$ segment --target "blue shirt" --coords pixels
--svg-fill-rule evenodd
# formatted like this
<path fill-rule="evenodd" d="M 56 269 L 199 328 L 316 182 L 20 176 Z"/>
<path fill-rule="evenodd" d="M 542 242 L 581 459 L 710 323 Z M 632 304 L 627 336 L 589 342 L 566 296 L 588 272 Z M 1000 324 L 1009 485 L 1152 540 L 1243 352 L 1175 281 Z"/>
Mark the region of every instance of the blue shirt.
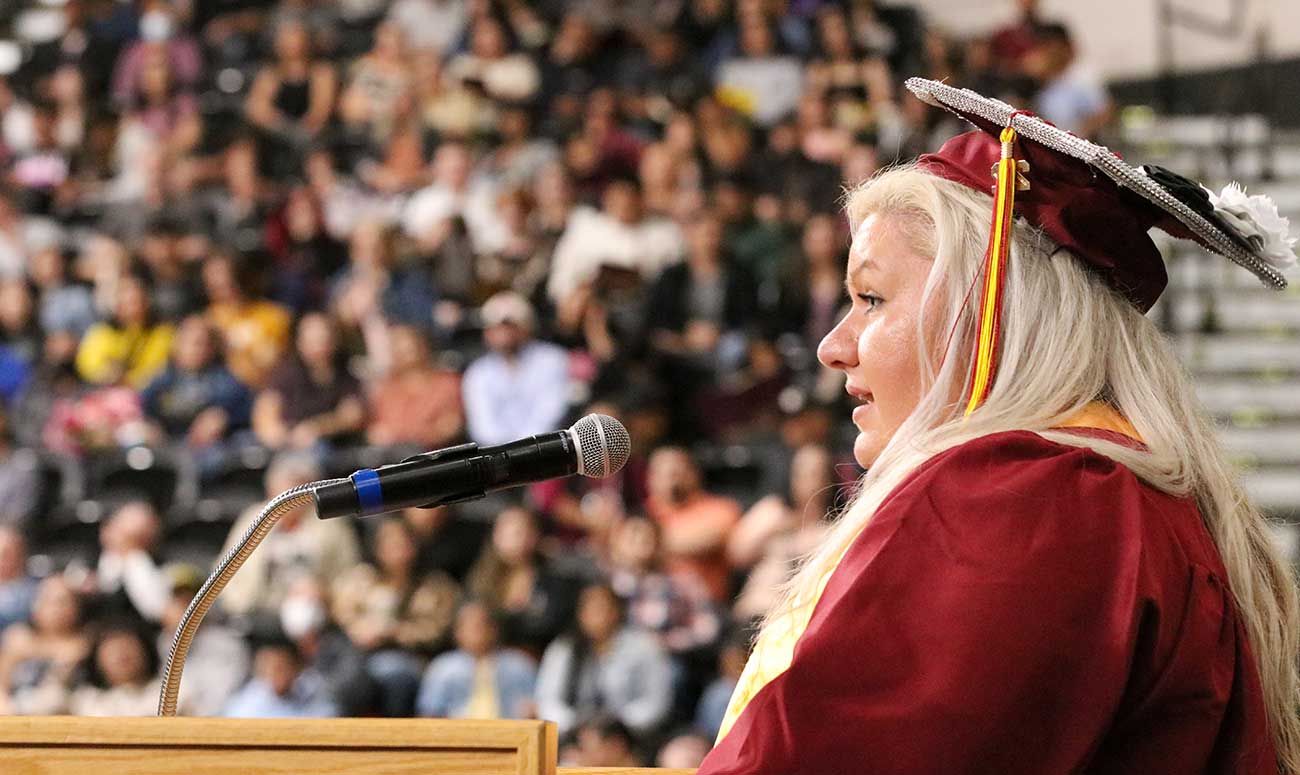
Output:
<path fill-rule="evenodd" d="M 336 717 L 340 715 L 338 706 L 328 695 L 324 681 L 315 672 L 305 671 L 298 677 L 287 696 L 277 695 L 263 680 L 255 678 L 234 694 L 226 704 L 223 716 L 231 718 L 313 718 Z"/>
<path fill-rule="evenodd" d="M 511 362 L 497 352 L 489 352 L 473 362 L 465 372 L 462 387 L 469 437 L 482 445 L 500 444 L 519 438 L 555 430 L 567 414 L 569 398 L 569 356 L 565 349 L 554 344 L 535 340 L 524 344 Z"/>
<path fill-rule="evenodd" d="M 438 656 L 431 662 L 424 675 L 417 701 L 417 712 L 419 716 L 452 718 L 462 716 L 472 694 L 476 667 L 474 657 L 461 649 Z M 502 718 L 519 718 L 522 703 L 533 698 L 536 680 L 536 668 L 529 658 L 518 652 L 506 649 L 497 651 L 492 657 L 498 707 Z"/>

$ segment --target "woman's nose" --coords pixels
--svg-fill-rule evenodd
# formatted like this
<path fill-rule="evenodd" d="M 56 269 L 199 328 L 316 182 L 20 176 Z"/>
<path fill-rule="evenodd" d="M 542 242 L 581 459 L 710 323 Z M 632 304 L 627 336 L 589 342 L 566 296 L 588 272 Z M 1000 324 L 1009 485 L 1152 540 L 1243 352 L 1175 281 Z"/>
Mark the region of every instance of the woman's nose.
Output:
<path fill-rule="evenodd" d="M 817 349 L 817 357 L 821 364 L 829 368 L 842 370 L 855 367 L 857 363 L 857 334 L 849 323 L 851 314 L 845 314 L 828 334 L 821 341 Z"/>

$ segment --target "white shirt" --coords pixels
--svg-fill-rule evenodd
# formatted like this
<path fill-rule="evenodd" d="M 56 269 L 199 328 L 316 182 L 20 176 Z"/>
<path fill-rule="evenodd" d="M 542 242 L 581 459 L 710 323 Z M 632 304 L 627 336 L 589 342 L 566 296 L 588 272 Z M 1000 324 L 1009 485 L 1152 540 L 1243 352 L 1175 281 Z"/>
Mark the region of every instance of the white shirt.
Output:
<path fill-rule="evenodd" d="M 551 299 L 558 303 L 584 283 L 593 280 L 602 265 L 637 270 L 645 280 L 651 279 L 667 266 L 680 262 L 684 253 L 684 240 L 680 229 L 673 221 L 653 217 L 629 225 L 591 207 L 579 207 L 573 211 L 565 230 L 555 248 L 547 290 Z"/>
<path fill-rule="evenodd" d="M 568 408 L 570 379 L 568 351 L 554 344 L 535 340 L 525 344 L 511 361 L 492 351 L 475 360 L 465 372 L 462 388 L 469 437 L 482 445 L 501 444 L 521 437 L 554 431 L 563 420 Z"/>
<path fill-rule="evenodd" d="M 439 183 L 435 183 L 415 193 L 405 206 L 401 221 L 404 232 L 414 238 L 421 238 L 441 222 L 457 215 L 463 217 L 475 250 L 479 252 L 492 253 L 500 251 L 509 241 L 510 231 L 498 213 L 496 202 L 498 193 L 494 185 L 482 179 L 470 182 L 465 191 L 457 192 Z"/>

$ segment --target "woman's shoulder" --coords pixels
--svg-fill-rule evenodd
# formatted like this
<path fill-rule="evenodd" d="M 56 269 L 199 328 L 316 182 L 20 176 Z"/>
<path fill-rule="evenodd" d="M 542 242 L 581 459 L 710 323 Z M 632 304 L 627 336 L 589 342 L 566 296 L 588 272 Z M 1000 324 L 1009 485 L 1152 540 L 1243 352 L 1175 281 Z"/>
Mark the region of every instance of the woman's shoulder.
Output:
<path fill-rule="evenodd" d="M 986 435 L 949 448 L 926 461 L 888 496 L 878 509 L 877 517 L 927 512 L 954 530 L 993 537 L 1008 532 L 1044 540 L 1054 535 L 1073 541 L 1086 537 L 1109 540 L 1121 538 L 1137 540 L 1162 520 L 1150 519 L 1157 512 L 1196 522 L 1196 507 L 1190 499 L 1167 494 L 1144 482 L 1124 464 L 1093 449 L 1058 442 L 1031 431 L 1015 430 Z"/>

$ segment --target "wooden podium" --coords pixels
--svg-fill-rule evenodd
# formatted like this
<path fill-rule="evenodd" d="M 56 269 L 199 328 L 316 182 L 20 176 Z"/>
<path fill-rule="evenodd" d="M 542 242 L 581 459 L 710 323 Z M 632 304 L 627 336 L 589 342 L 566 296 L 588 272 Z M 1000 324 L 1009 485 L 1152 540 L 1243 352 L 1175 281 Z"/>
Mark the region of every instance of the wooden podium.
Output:
<path fill-rule="evenodd" d="M 545 721 L 474 721 L 427 719 L 269 719 L 16 717 L 0 719 L 0 770 L 6 775 L 552 775 L 606 775 L 625 774 L 690 775 L 691 770 L 557 769 L 557 727 Z"/>

